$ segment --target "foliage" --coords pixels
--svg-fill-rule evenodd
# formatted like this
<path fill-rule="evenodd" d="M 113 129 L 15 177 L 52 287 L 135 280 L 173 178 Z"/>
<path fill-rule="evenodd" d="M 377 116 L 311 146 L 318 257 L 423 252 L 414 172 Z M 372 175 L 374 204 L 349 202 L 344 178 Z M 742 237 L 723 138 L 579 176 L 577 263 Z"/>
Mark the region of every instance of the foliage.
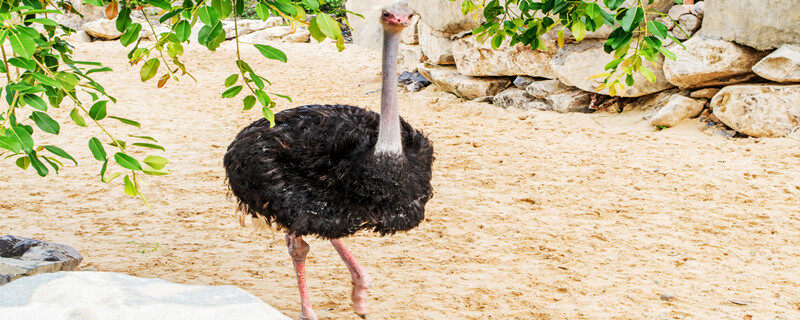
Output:
<path fill-rule="evenodd" d="M 113 105 L 117 100 L 107 93 L 103 85 L 93 79 L 95 73 L 115 71 L 96 62 L 74 60 L 72 47 L 62 38 L 76 31 L 55 22 L 54 15 L 77 12 L 67 0 L 8 0 L 0 4 L 0 38 L 2 58 L 0 69 L 6 81 L 0 91 L 8 105 L 0 114 L 0 157 L 13 160 L 23 170 L 32 167 L 41 177 L 60 170 L 66 160 L 77 165 L 75 158 L 58 146 L 41 143 L 44 134 L 58 135 L 73 128 L 56 120 L 68 116 L 78 127 L 97 126 L 102 130 L 104 138 L 92 137 L 87 143 L 88 149 L 100 165 L 99 179 L 107 184 L 120 177 L 126 194 L 139 197 L 147 204 L 138 183 L 141 174 L 157 176 L 169 174 L 165 168 L 169 161 L 162 156 L 152 154 L 136 158 L 134 149 L 151 152 L 165 151 L 156 139 L 142 134 L 129 134 L 124 141 L 105 127 L 106 121 L 117 121 L 136 128 L 142 128 L 138 122 L 113 115 Z M 166 0 L 129 0 L 120 4 L 115 0 L 84 0 L 88 4 L 106 7 L 106 15 L 111 19 L 116 18 L 116 27 L 123 34 L 119 40 L 122 45 L 131 48 L 128 57 L 132 65 L 140 65 L 141 81 L 154 81 L 160 89 L 170 80 L 177 81 L 184 77 L 194 78 L 183 62 L 184 44 L 188 42 L 192 26 L 202 23 L 197 42 L 214 52 L 226 38 L 220 21 L 232 16 L 235 20 L 244 13 L 244 0 L 187 0 L 171 3 Z M 264 117 L 273 122 L 276 99 L 292 99 L 270 90 L 271 82 L 257 74 L 240 54 L 240 42 L 236 39 L 237 58 L 232 62 L 239 70 L 225 80 L 224 98 L 241 97 L 244 110 L 252 109 L 258 104 Z M 291 0 L 262 0 L 256 6 L 257 15 L 263 20 L 271 15 L 284 17 L 294 25 L 307 25 L 313 37 L 319 41 L 329 38 L 335 39 L 340 50 L 344 50 L 344 42 L 338 23 L 329 15 L 310 10 L 318 16 L 306 23 L 308 10 Z M 154 42 L 142 41 L 142 31 L 146 28 L 155 33 L 152 18 L 143 11 L 147 7 L 159 8 L 160 22 L 169 26 L 171 31 L 156 34 Z M 285 62 L 289 59 L 283 52 L 270 45 L 253 45 L 265 58 Z M 134 21 L 133 11 L 140 11 L 145 21 Z M 316 0 L 302 0 L 303 4 L 312 8 Z"/>
<path fill-rule="evenodd" d="M 509 37 L 511 46 L 520 43 L 538 49 L 545 50 L 545 44 L 541 38 L 546 33 L 557 29 L 558 46 L 563 48 L 565 40 L 565 30 L 570 30 L 576 41 L 583 40 L 587 32 L 598 30 L 604 24 L 615 28 L 604 44 L 604 51 L 613 55 L 614 59 L 604 67 L 606 71 L 592 78 L 604 78 L 604 83 L 596 89 L 601 91 L 607 88 L 612 96 L 625 91 L 624 87 L 634 85 L 634 74 L 642 73 L 648 81 L 654 82 L 656 77 L 652 70 L 661 55 L 674 60 L 676 56 L 663 45 L 668 38 L 677 43 L 682 43 L 667 32 L 667 27 L 652 17 L 666 15 L 647 7 L 654 0 L 636 0 L 627 5 L 625 0 L 602 0 L 602 6 L 596 1 L 568 0 L 463 0 L 462 9 L 464 14 L 481 14 L 486 21 L 473 31 L 482 42 L 490 38 L 491 45 L 496 49 Z M 673 0 L 677 4 L 681 4 L 683 0 Z"/>

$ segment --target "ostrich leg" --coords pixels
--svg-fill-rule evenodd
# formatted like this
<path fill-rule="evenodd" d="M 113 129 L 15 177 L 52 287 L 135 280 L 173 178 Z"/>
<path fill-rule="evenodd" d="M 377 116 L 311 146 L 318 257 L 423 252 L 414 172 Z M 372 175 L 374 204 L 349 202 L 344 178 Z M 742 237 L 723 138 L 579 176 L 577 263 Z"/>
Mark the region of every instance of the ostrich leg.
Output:
<path fill-rule="evenodd" d="M 346 265 L 351 274 L 353 286 L 351 297 L 352 298 L 354 311 L 363 318 L 366 318 L 367 312 L 367 289 L 369 285 L 370 278 L 362 268 L 350 251 L 345 247 L 341 239 L 334 239 L 330 241 Z"/>
<path fill-rule="evenodd" d="M 297 278 L 301 299 L 301 309 L 300 320 L 318 320 L 317 316 L 312 309 L 305 276 L 305 262 L 306 256 L 310 249 L 310 246 L 299 236 L 291 235 L 287 233 L 285 238 L 286 240 L 289 253 L 292 259 Z"/>

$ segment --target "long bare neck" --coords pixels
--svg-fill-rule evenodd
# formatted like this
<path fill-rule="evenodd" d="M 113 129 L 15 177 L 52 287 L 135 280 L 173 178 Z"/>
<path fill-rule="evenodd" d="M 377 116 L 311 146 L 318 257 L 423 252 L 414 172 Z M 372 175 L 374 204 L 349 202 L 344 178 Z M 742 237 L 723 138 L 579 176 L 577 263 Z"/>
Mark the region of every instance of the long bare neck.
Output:
<path fill-rule="evenodd" d="M 400 32 L 393 32 L 389 30 L 384 30 L 383 62 L 382 73 L 382 82 L 381 113 L 378 140 L 375 147 L 375 154 L 402 154 L 402 149 L 401 132 L 399 116 L 399 110 L 396 93 L 398 82 L 396 74 Z"/>

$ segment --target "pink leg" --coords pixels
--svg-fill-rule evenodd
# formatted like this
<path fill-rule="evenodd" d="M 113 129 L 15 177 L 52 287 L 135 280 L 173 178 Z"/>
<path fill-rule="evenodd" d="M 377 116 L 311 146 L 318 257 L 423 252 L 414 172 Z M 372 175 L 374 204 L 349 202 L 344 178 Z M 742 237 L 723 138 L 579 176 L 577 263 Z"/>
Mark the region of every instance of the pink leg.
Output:
<path fill-rule="evenodd" d="M 312 309 L 305 276 L 305 262 L 306 256 L 310 249 L 310 246 L 299 236 L 294 236 L 287 233 L 286 239 L 289 255 L 291 256 L 296 273 L 301 299 L 301 309 L 300 320 L 318 320 L 317 316 Z"/>
<path fill-rule="evenodd" d="M 366 273 L 355 259 L 351 252 L 345 247 L 341 239 L 333 239 L 331 242 L 351 273 L 353 286 L 351 297 L 353 301 L 353 308 L 356 313 L 363 318 L 366 318 L 367 312 L 367 291 L 371 278 Z"/>

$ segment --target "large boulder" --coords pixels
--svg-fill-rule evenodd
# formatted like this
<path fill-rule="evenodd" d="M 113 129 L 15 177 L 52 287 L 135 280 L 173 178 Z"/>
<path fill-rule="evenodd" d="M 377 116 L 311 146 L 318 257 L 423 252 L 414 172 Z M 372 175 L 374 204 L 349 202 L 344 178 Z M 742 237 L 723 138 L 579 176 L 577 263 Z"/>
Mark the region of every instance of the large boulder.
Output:
<path fill-rule="evenodd" d="M 509 46 L 508 41 L 495 51 L 487 41 L 480 43 L 474 35 L 454 41 L 452 47 L 452 53 L 459 73 L 474 76 L 506 76 L 525 75 L 534 77 L 555 78 L 556 76 L 549 63 L 555 49 L 554 45 L 547 51 L 534 50 L 528 46 L 521 45 Z"/>
<path fill-rule="evenodd" d="M 755 73 L 764 78 L 779 82 L 800 82 L 800 46 L 796 45 L 783 45 L 777 50 L 765 57 L 752 68 Z"/>
<path fill-rule="evenodd" d="M 603 78 L 588 79 L 594 75 L 605 72 L 605 65 L 613 60 L 613 56 L 604 52 L 602 41 L 588 40 L 580 43 L 570 44 L 559 50 L 550 63 L 559 80 L 566 85 L 577 87 L 585 91 L 595 92 L 602 83 Z M 674 86 L 666 80 L 662 71 L 663 57 L 655 66 L 647 64 L 649 68 L 656 76 L 655 82 L 651 83 L 641 74 L 636 74 L 634 86 L 627 87 L 623 92 L 617 94 L 622 97 L 637 97 L 665 90 Z M 607 87 L 598 93 L 609 95 Z"/>
<path fill-rule="evenodd" d="M 240 41 L 255 43 L 261 43 L 271 41 L 276 41 L 281 39 L 285 36 L 289 35 L 293 33 L 292 26 L 276 26 L 264 29 L 247 34 L 239 36 Z M 293 31 L 299 30 L 298 28 Z"/>
<path fill-rule="evenodd" d="M 761 50 L 777 48 L 786 43 L 795 44 L 800 44 L 800 12 L 798 0 L 715 0 L 706 2 L 705 9 L 705 16 L 700 33 L 708 36 L 717 37 L 752 47 Z"/>
<path fill-rule="evenodd" d="M 800 85 L 741 84 L 726 87 L 716 94 L 710 103 L 714 115 L 727 125 L 738 132 L 756 137 L 783 137 L 800 133 Z"/>
<path fill-rule="evenodd" d="M 715 39 L 707 37 L 696 36 L 684 42 L 685 48 L 676 46 L 671 49 L 676 54 L 676 60 L 667 59 L 664 64 L 664 75 L 669 82 L 682 88 L 693 88 L 732 84 L 746 81 L 756 77 L 751 69 L 763 56 L 763 54 L 750 48 L 728 41 Z"/>
<path fill-rule="evenodd" d="M 471 31 L 479 25 L 479 22 L 474 14 L 463 15 L 462 10 L 463 0 L 452 1 L 448 0 L 408 0 L 410 7 L 420 16 L 422 21 L 434 30 L 440 33 L 450 36 L 457 35 L 467 31 Z"/>
<path fill-rule="evenodd" d="M 83 24 L 82 29 L 94 38 L 98 38 L 104 40 L 114 40 L 119 38 L 123 34 L 116 29 L 116 19 L 112 20 L 105 18 L 102 18 Z"/>
<path fill-rule="evenodd" d="M 412 71 L 416 69 L 420 62 L 424 62 L 425 58 L 420 49 L 420 46 L 403 44 L 401 43 L 398 50 L 398 72 L 408 71 Z"/>
<path fill-rule="evenodd" d="M 508 77 L 472 77 L 459 74 L 455 67 L 449 66 L 434 66 L 425 64 L 418 67 L 418 71 L 426 78 L 444 90 L 452 93 L 462 98 L 470 100 L 488 96 L 493 96 L 507 88 L 511 85 L 512 78 Z"/>
<path fill-rule="evenodd" d="M 0 319 L 37 320 L 41 319 L 58 320 L 89 319 L 148 320 L 209 320 L 226 319 L 249 320 L 286 320 L 290 319 L 252 295 L 241 289 L 231 286 L 209 286 L 176 284 L 164 280 L 140 278 L 116 273 L 94 272 L 60 272 L 23 278 L 0 287 Z"/>
<path fill-rule="evenodd" d="M 445 35 L 427 26 L 424 22 L 419 22 L 419 43 L 423 54 L 427 57 L 429 62 L 441 65 L 451 65 L 455 64 L 452 48 L 453 41 Z"/>
<path fill-rule="evenodd" d="M 272 26 L 271 22 L 259 20 L 249 19 L 242 19 L 244 20 L 239 20 L 234 23 L 234 21 L 222 21 L 223 25 L 223 29 L 226 34 L 226 39 L 232 39 L 237 37 L 237 30 L 239 37 L 252 33 L 256 31 L 262 30 Z"/>
<path fill-rule="evenodd" d="M 25 276 L 42 273 L 73 270 L 79 265 L 83 258 L 76 250 L 67 245 L 7 235 L 0 237 L 0 286 L 15 279 Z"/>

